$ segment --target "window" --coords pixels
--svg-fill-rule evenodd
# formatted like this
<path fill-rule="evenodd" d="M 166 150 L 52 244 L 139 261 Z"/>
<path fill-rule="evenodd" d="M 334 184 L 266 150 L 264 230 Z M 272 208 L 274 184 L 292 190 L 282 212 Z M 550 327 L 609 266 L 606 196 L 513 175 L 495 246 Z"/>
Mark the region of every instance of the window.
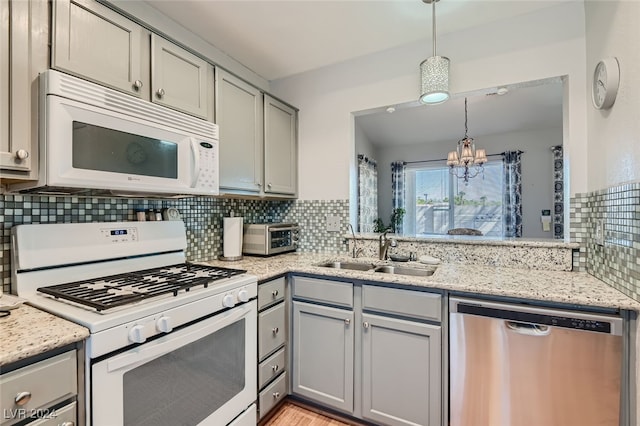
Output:
<path fill-rule="evenodd" d="M 438 234 L 446 234 L 450 228 L 471 228 L 480 230 L 484 236 L 503 236 L 503 165 L 500 160 L 484 164 L 484 173 L 469 180 L 468 184 L 452 175 L 447 167 L 421 167 L 407 168 L 406 173 L 405 232 L 419 236 Z"/>

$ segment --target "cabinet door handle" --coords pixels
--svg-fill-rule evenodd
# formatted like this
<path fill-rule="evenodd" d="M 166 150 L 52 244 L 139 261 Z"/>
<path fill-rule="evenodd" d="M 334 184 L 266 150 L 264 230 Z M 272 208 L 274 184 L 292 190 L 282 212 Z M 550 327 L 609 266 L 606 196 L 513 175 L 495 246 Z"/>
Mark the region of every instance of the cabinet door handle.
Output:
<path fill-rule="evenodd" d="M 255 183 L 258 187 L 262 187 L 262 183 L 258 182 Z"/>
<path fill-rule="evenodd" d="M 158 98 L 162 98 L 165 94 L 165 90 L 161 88 L 156 91 L 156 94 Z"/>
<path fill-rule="evenodd" d="M 272 368 L 273 372 L 277 372 L 279 370 L 279 366 L 276 364 L 277 365 L 273 365 Z"/>
<path fill-rule="evenodd" d="M 27 404 L 30 400 L 32 396 L 31 392 L 25 391 L 26 392 L 21 392 L 16 395 L 14 401 L 16 405 L 21 406 Z"/>
<path fill-rule="evenodd" d="M 133 88 L 135 91 L 139 91 L 143 86 L 143 84 L 141 80 L 135 80 L 135 82 L 133 84 Z"/>
<path fill-rule="evenodd" d="M 279 293 L 278 290 L 274 290 L 272 293 L 273 298 L 274 297 L 277 297 Z"/>
<path fill-rule="evenodd" d="M 280 397 L 280 393 L 278 392 L 274 392 L 273 395 L 274 398 L 277 399 Z"/>
<path fill-rule="evenodd" d="M 61 423 L 60 426 L 74 426 L 75 424 L 75 423 L 71 421 L 66 421 L 68 422 Z"/>
<path fill-rule="evenodd" d="M 368 322 L 364 322 L 363 325 L 363 326 L 365 329 L 369 328 L 369 324 Z"/>
<path fill-rule="evenodd" d="M 268 183 L 267 185 L 270 189 L 272 187 L 272 183 Z"/>
<path fill-rule="evenodd" d="M 277 327 L 276 327 L 272 329 L 273 334 L 275 335 L 279 332 L 279 328 Z"/>
<path fill-rule="evenodd" d="M 348 318 L 344 320 L 344 323 L 347 325 L 351 324 L 350 323 L 350 319 Z"/>

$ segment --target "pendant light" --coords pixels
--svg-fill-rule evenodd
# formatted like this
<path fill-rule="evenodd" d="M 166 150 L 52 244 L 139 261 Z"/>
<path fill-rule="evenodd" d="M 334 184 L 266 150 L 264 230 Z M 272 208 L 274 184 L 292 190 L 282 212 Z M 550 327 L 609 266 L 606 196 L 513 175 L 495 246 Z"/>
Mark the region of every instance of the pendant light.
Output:
<path fill-rule="evenodd" d="M 421 78 L 421 94 L 419 99 L 422 104 L 439 104 L 444 102 L 449 99 L 449 66 L 450 60 L 446 57 L 436 55 L 436 26 L 435 3 L 440 0 L 421 0 L 425 3 L 432 5 L 433 48 L 433 56 L 426 59 L 420 64 Z"/>
<path fill-rule="evenodd" d="M 447 164 L 450 168 L 450 173 L 454 176 L 464 181 L 465 185 L 468 185 L 469 179 L 473 178 L 481 174 L 484 176 L 484 170 L 483 165 L 488 161 L 485 149 L 476 149 L 474 139 L 468 136 L 467 98 L 465 96 L 465 130 L 464 137 L 458 141 L 456 151 L 452 151 L 448 153 Z"/>

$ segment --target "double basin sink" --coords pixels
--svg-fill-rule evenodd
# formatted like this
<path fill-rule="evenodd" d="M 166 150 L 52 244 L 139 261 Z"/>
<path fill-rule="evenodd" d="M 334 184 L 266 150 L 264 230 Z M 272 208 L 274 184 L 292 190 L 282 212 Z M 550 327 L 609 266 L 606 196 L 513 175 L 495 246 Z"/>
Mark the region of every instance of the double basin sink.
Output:
<path fill-rule="evenodd" d="M 433 275 L 435 271 L 434 269 L 425 269 L 406 266 L 386 265 L 377 265 L 370 263 L 346 262 L 336 261 L 334 262 L 329 262 L 323 263 L 317 266 L 330 268 L 361 271 L 372 271 L 380 273 L 393 274 L 424 277 Z"/>

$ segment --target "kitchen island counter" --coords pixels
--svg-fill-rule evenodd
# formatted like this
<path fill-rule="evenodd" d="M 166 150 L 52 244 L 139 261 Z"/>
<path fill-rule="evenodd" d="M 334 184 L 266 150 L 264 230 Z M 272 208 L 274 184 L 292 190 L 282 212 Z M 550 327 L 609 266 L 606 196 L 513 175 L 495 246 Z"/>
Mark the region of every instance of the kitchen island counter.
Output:
<path fill-rule="evenodd" d="M 258 277 L 259 281 L 265 281 L 277 276 L 290 272 L 385 283 L 404 286 L 438 289 L 464 293 L 515 298 L 567 304 L 640 311 L 640 302 L 634 300 L 585 272 L 552 271 L 447 263 L 439 264 L 433 276 L 421 277 L 396 274 L 387 274 L 370 271 L 358 271 L 317 266 L 328 261 L 336 261 L 366 263 L 379 265 L 394 263 L 373 258 L 354 258 L 329 254 L 293 253 L 270 257 L 247 257 L 235 262 L 214 261 L 206 262 L 212 265 L 245 270 Z M 402 262 L 402 266 L 421 268 L 434 268 L 417 262 Z"/>
<path fill-rule="evenodd" d="M 50 351 L 86 339 L 89 335 L 89 330 L 81 326 L 56 316 L 24 304 L 10 311 L 10 315 L 0 318 L 0 342 L 2 342 L 2 351 L 0 351 L 0 366 L 2 366 Z"/>

